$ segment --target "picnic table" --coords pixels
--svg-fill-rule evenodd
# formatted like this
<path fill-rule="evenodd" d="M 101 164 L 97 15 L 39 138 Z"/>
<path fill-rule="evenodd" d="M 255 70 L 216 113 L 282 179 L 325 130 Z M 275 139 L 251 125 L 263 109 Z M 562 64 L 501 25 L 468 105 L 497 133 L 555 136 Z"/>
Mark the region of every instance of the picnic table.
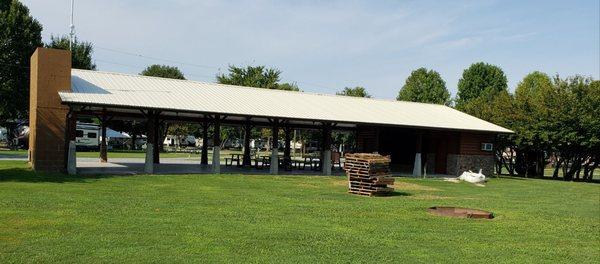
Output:
<path fill-rule="evenodd" d="M 236 162 L 237 166 L 241 166 L 241 160 L 240 156 L 244 155 L 242 154 L 234 153 L 229 155 L 231 155 L 231 158 L 225 158 L 225 165 L 228 166 L 232 166 L 234 161 Z M 229 161 L 229 165 L 228 163 Z"/>
<path fill-rule="evenodd" d="M 269 155 L 261 155 L 256 158 L 255 161 L 255 166 L 257 169 L 261 169 L 267 166 L 270 166 L 271 156 Z M 259 163 L 260 161 L 260 165 Z"/>
<path fill-rule="evenodd" d="M 307 163 L 311 170 L 318 170 L 319 168 L 320 163 L 320 159 L 317 155 L 311 154 L 309 155 L 305 155 L 302 157 L 303 161 L 301 165 L 303 170 L 305 170 Z M 300 166 L 297 167 L 300 168 Z"/>

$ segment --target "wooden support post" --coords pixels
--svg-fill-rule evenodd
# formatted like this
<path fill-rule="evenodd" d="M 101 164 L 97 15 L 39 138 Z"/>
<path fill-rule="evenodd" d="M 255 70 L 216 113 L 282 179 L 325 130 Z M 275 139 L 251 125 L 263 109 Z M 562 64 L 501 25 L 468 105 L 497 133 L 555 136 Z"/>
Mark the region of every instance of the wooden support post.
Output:
<path fill-rule="evenodd" d="M 163 142 L 159 142 L 161 137 L 160 134 L 160 125 L 159 114 L 155 113 L 152 120 L 154 132 L 153 131 L 154 137 L 152 142 L 154 147 L 153 151 L 153 161 L 156 165 L 160 163 L 160 146 Z"/>
<path fill-rule="evenodd" d="M 106 128 L 108 120 L 105 114 L 100 118 L 101 128 L 101 135 L 100 154 L 100 162 L 102 163 L 106 163 L 107 161 L 107 149 L 106 132 Z"/>
<path fill-rule="evenodd" d="M 422 163 L 421 159 L 422 145 L 422 135 L 420 131 L 416 136 L 415 158 L 414 162 L 413 171 L 413 176 L 417 177 L 421 177 L 422 175 L 422 167 L 421 163 Z"/>
<path fill-rule="evenodd" d="M 248 122 L 248 123 L 244 125 L 244 142 L 243 161 L 243 165 L 246 166 L 251 166 L 250 146 L 251 134 L 252 129 L 252 125 Z"/>
<path fill-rule="evenodd" d="M 202 124 L 202 139 L 203 139 L 202 143 L 201 162 L 199 162 L 203 165 L 208 165 L 208 133 L 209 123 L 206 121 L 205 120 Z"/>
<path fill-rule="evenodd" d="M 326 175 L 331 175 L 332 171 L 331 148 L 332 139 L 331 138 L 331 125 L 329 124 L 324 124 L 322 131 L 323 132 L 322 139 L 322 158 L 321 162 L 322 168 L 322 173 Z"/>
<path fill-rule="evenodd" d="M 272 133 L 272 144 L 270 168 L 270 173 L 275 175 L 278 174 L 278 167 L 279 163 L 278 156 L 278 140 L 279 124 L 279 120 L 275 119 L 273 122 Z"/>
<path fill-rule="evenodd" d="M 291 157 L 291 152 L 290 145 L 292 128 L 288 126 L 284 129 L 285 134 L 284 153 L 283 161 L 284 165 L 284 170 L 288 171 L 291 170 L 292 166 Z"/>
<path fill-rule="evenodd" d="M 220 116 L 216 114 L 215 119 L 213 137 L 213 148 L 212 167 L 213 173 L 218 174 L 220 173 L 220 146 L 221 142 L 220 133 Z"/>

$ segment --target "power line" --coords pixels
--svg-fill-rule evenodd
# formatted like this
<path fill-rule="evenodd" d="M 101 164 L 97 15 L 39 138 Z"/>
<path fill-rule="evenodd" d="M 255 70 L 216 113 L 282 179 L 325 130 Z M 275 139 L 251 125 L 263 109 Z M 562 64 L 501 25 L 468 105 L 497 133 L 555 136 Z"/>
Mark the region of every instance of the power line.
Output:
<path fill-rule="evenodd" d="M 121 66 L 127 67 L 139 70 L 140 69 L 142 69 L 146 66 L 138 66 L 127 64 L 119 63 L 101 59 L 95 59 L 95 61 Z M 202 78 L 214 78 L 214 76 L 205 75 L 191 74 L 183 74 L 186 76 Z"/>
<path fill-rule="evenodd" d="M 220 70 L 220 67 L 217 67 L 208 65 L 204 65 L 195 63 L 183 62 L 170 59 L 160 58 L 141 54 L 127 51 L 124 51 L 112 48 L 108 48 L 92 44 L 94 49 L 104 50 L 110 52 L 117 53 L 134 57 L 143 58 L 147 59 L 152 60 L 162 61 L 172 63 L 196 67 L 210 69 L 215 69 Z M 44 34 L 47 37 L 52 37 L 52 35 Z"/>
<path fill-rule="evenodd" d="M 117 50 L 116 49 L 106 48 L 98 46 L 94 46 L 94 48 L 107 51 L 121 54 L 136 57 L 149 59 L 154 60 L 163 61 L 171 63 L 175 63 L 177 64 L 190 66 L 202 68 L 212 69 L 216 69 L 220 70 L 220 68 L 218 67 L 211 66 L 192 63 L 176 61 L 175 60 L 160 58 L 149 56 L 144 55 L 130 52 Z"/>
<path fill-rule="evenodd" d="M 158 58 L 130 52 L 122 51 L 114 49 L 107 48 L 96 46 L 93 47 L 103 50 L 135 57 L 139 57 L 153 60 L 157 60 L 184 65 L 188 65 L 198 67 L 212 69 L 216 69 L 220 71 L 219 67 L 210 66 L 206 65 L 194 64 L 167 59 Z M 287 81 L 289 81 L 297 83 L 326 89 L 331 90 L 331 87 L 329 86 L 319 84 L 300 81 L 292 80 L 291 79 Z M 108 63 L 117 64 L 117 63 L 108 62 Z M 124 66 L 132 67 L 128 65 L 124 65 Z"/>
<path fill-rule="evenodd" d="M 112 48 L 108 48 L 94 45 L 94 48 L 97 49 L 129 56 L 151 60 L 168 62 L 171 63 L 190 66 L 207 69 L 215 69 L 220 72 L 221 68 L 213 66 L 193 63 L 186 62 L 182 62 L 175 60 L 155 57 L 127 51 L 124 51 Z M 334 90 L 330 86 L 308 82 L 293 80 L 288 78 L 288 81 L 294 82 L 300 84 L 317 87 L 329 90 Z M 137 66 L 128 65 L 109 61 L 100 59 L 96 59 L 96 61 L 100 61 L 105 63 L 123 66 L 127 67 L 140 68 Z M 214 78 L 214 76 L 199 75 L 195 75 L 187 74 L 189 76 L 203 76 L 203 78 Z M 43 34 L 47 36 L 47 34 Z"/>
<path fill-rule="evenodd" d="M 297 81 L 289 79 L 288 81 L 289 81 L 293 82 L 307 85 L 312 86 L 314 86 L 326 89 L 331 89 L 331 87 L 329 86 L 327 86 L 319 84 L 305 82 L 301 81 Z"/>

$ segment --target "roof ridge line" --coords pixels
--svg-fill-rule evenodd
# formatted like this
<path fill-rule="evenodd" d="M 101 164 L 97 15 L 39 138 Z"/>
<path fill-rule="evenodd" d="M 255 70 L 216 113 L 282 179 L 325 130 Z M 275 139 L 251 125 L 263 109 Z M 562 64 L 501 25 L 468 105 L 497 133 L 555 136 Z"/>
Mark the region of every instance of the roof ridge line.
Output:
<path fill-rule="evenodd" d="M 190 82 L 209 85 L 216 85 L 237 88 L 254 89 L 264 91 L 264 90 L 280 92 L 285 93 L 301 93 L 310 95 L 325 96 L 344 98 L 347 98 L 353 100 L 367 100 L 380 101 L 394 103 L 416 104 L 436 106 L 445 106 L 447 105 L 429 103 L 406 101 L 401 101 L 392 99 L 348 96 L 344 95 L 333 94 L 313 92 L 299 91 L 295 91 L 272 89 L 257 87 L 246 86 L 226 84 L 216 83 L 185 79 L 175 79 L 153 76 L 148 76 L 136 74 L 118 73 L 119 72 L 102 71 L 79 69 L 72 69 L 72 71 L 90 72 L 94 73 L 109 74 L 142 78 L 148 78 L 164 80 L 173 81 Z"/>

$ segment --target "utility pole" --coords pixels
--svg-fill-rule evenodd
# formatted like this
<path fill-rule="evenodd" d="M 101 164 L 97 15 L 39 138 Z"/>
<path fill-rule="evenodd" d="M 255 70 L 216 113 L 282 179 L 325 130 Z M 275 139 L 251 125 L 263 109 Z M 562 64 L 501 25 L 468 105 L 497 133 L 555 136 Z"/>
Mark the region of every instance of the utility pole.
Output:
<path fill-rule="evenodd" d="M 72 51 L 72 46 L 74 41 L 75 33 L 75 28 L 73 19 L 74 15 L 74 0 L 71 0 L 71 10 L 70 23 L 69 27 L 70 29 L 69 36 L 70 34 L 69 50 Z"/>

